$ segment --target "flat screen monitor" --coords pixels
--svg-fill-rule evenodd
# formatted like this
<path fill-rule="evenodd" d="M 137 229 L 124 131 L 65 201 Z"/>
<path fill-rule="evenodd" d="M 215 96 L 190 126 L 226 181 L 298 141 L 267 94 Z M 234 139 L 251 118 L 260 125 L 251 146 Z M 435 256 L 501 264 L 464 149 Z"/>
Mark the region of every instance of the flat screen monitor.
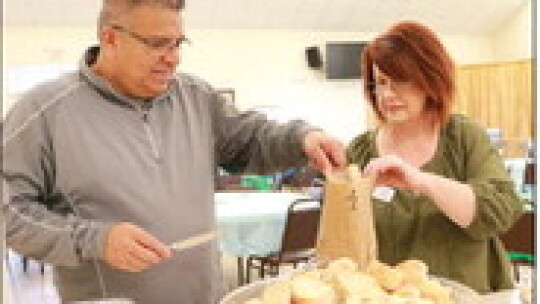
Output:
<path fill-rule="evenodd" d="M 366 44 L 365 42 L 330 42 L 326 44 L 326 63 L 327 79 L 357 79 L 361 78 L 360 64 L 362 51 Z"/>

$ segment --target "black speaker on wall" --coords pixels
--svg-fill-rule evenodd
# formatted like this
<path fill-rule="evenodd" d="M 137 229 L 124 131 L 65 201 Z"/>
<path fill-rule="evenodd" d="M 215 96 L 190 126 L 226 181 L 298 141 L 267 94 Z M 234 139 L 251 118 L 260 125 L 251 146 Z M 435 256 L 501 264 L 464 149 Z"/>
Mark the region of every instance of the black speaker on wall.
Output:
<path fill-rule="evenodd" d="M 318 47 L 314 46 L 312 47 L 307 47 L 305 51 L 306 55 L 307 62 L 309 67 L 313 69 L 320 69 L 322 66 L 322 59 L 320 51 Z"/>

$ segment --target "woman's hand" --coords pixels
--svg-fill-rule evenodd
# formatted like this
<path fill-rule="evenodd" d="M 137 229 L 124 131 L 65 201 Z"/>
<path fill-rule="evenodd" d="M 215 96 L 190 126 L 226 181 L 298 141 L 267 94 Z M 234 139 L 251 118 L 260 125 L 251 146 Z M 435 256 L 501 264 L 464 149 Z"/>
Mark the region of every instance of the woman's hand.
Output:
<path fill-rule="evenodd" d="M 404 189 L 417 193 L 423 194 L 432 199 L 435 204 L 439 207 L 444 214 L 461 227 L 468 227 L 473 220 L 476 210 L 476 200 L 472 189 L 470 185 L 448 178 L 434 174 L 422 171 L 394 155 L 390 155 L 374 159 L 368 163 L 363 172 L 365 174 L 376 175 L 376 185 L 381 185 Z"/>
<path fill-rule="evenodd" d="M 426 179 L 424 173 L 417 168 L 406 162 L 402 159 L 394 155 L 388 155 L 371 160 L 364 169 L 363 173 L 367 175 L 372 175 L 376 176 L 376 185 L 387 186 L 395 188 L 410 190 L 410 191 L 422 193 L 425 188 Z"/>

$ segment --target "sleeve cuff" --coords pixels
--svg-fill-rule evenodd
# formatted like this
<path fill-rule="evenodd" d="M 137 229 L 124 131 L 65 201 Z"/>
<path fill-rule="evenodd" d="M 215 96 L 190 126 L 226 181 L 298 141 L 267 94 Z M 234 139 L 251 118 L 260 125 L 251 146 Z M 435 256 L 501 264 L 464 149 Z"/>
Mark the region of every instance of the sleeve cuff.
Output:
<path fill-rule="evenodd" d="M 308 160 L 308 158 L 304 150 L 304 140 L 305 136 L 309 133 L 318 131 L 322 132 L 323 130 L 319 128 L 311 126 L 304 125 L 297 128 L 299 129 L 294 132 L 294 137 L 292 141 L 292 146 L 291 144 L 292 151 L 299 151 L 299 157 L 302 159 L 303 165 L 307 164 Z"/>
<path fill-rule="evenodd" d="M 502 197 L 494 197 L 499 193 L 499 189 L 493 183 L 479 182 L 469 182 L 475 196 L 476 208 L 472 223 L 463 230 L 471 237 L 475 239 L 485 239 L 494 236 L 510 227 L 517 215 L 523 211 L 521 210 L 517 210 L 518 208 L 509 206 L 505 208 L 502 206 L 494 206 L 490 207 L 490 202 L 497 201 L 512 200 L 512 198 L 508 196 Z"/>
<path fill-rule="evenodd" d="M 82 247 L 83 249 L 81 255 L 83 259 L 104 259 L 105 253 L 105 248 L 108 234 L 111 228 L 115 223 L 109 222 L 91 222 L 89 228 L 88 235 L 85 243 Z"/>

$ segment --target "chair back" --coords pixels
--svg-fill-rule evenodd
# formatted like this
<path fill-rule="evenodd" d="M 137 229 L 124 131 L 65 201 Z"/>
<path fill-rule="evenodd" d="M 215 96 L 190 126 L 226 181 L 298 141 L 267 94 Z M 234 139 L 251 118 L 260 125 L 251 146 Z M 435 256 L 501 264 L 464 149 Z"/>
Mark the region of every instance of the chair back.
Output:
<path fill-rule="evenodd" d="M 534 163 L 527 163 L 525 166 L 524 176 L 523 181 L 524 184 L 533 185 L 537 184 L 536 183 L 536 164 Z"/>
<path fill-rule="evenodd" d="M 281 253 L 307 250 L 315 248 L 317 239 L 321 212 L 321 201 L 311 198 L 304 199 L 297 199 L 288 207 L 287 216 L 282 242 Z"/>
<path fill-rule="evenodd" d="M 535 238 L 534 231 L 535 230 L 534 223 L 534 213 L 530 212 L 527 212 L 522 215 L 510 229 L 504 233 L 499 236 L 506 250 L 510 252 L 514 252 L 533 255 L 535 254 L 535 249 L 534 242 Z"/>

